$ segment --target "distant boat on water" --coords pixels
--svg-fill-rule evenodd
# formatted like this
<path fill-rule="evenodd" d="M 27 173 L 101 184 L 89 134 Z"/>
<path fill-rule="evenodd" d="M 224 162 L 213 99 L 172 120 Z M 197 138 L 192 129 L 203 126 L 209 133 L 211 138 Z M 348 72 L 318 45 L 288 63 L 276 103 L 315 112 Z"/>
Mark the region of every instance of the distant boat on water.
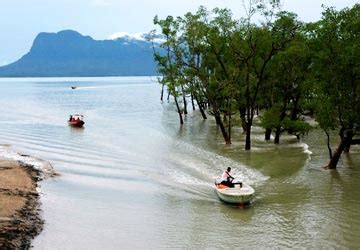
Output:
<path fill-rule="evenodd" d="M 71 86 L 71 89 L 76 89 L 78 87 L 74 86 Z"/>
<path fill-rule="evenodd" d="M 68 126 L 69 125 L 73 127 L 81 127 L 85 124 L 84 120 L 84 116 L 82 115 L 76 114 L 74 115 L 70 115 L 68 122 Z"/>

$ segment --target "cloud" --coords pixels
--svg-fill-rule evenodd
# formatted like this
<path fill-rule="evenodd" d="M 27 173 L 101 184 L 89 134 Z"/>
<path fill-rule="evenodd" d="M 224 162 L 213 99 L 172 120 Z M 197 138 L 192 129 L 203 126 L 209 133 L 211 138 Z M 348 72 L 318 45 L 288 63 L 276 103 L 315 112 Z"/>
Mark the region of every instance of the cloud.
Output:
<path fill-rule="evenodd" d="M 130 40 L 134 40 L 147 41 L 147 39 L 146 39 L 149 34 L 150 33 L 139 32 L 135 33 L 121 32 L 116 32 L 108 37 L 108 39 L 115 40 L 120 38 L 123 39 Z M 158 34 L 153 38 L 153 42 L 159 44 L 165 42 L 165 40 L 163 36 Z"/>
<path fill-rule="evenodd" d="M 146 40 L 145 37 L 145 33 L 139 32 L 135 33 L 121 32 L 117 32 L 109 36 L 109 39 L 116 40 L 114 39 L 122 38 L 138 40 Z"/>

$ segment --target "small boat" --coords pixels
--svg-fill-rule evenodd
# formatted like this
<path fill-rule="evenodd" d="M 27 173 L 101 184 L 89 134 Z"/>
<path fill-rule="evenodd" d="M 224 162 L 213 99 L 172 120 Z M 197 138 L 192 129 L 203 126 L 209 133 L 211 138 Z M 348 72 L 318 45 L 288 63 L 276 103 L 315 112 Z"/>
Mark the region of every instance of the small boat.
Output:
<path fill-rule="evenodd" d="M 71 86 L 71 89 L 76 89 L 78 87 L 74 86 Z"/>
<path fill-rule="evenodd" d="M 77 114 L 73 115 L 70 115 L 68 122 L 69 125 L 73 127 L 82 127 L 85 123 L 83 119 L 85 117 L 82 115 Z"/>
<path fill-rule="evenodd" d="M 217 194 L 220 199 L 221 200 L 227 203 L 234 204 L 246 204 L 250 203 L 250 202 L 253 197 L 255 192 L 253 188 L 249 185 L 245 183 L 239 184 L 235 184 L 234 187 L 229 187 L 225 185 L 221 184 L 219 180 L 215 180 L 215 189 Z"/>

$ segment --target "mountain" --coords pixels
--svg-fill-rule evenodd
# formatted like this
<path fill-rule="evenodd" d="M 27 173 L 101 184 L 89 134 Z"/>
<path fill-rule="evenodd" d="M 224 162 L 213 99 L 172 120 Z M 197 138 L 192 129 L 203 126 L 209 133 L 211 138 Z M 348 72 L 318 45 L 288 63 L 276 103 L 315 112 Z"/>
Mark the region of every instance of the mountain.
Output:
<path fill-rule="evenodd" d="M 153 58 L 153 53 L 152 44 L 144 39 L 144 36 L 135 39 L 129 36 L 122 37 L 112 40 L 95 40 L 89 36 L 84 36 L 77 32 L 72 30 L 66 30 L 56 33 L 41 33 L 37 35 L 29 52 L 17 61 L 6 66 L 0 67 L 0 77 L 42 77 L 83 76 L 131 76 L 156 75 L 156 65 Z"/>

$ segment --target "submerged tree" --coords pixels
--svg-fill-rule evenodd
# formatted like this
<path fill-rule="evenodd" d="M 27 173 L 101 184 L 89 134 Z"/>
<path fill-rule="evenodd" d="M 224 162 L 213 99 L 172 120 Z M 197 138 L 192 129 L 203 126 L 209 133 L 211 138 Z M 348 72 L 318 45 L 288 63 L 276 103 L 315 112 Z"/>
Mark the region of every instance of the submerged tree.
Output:
<path fill-rule="evenodd" d="M 230 55 L 225 41 L 230 33 L 236 22 L 232 20 L 230 11 L 226 10 L 215 9 L 212 13 L 216 16 L 210 20 L 209 14 L 205 8 L 200 8 L 198 12 L 194 15 L 189 13 L 183 18 L 179 17 L 175 22 L 173 18 L 167 17 L 173 22 L 171 27 L 176 27 L 176 31 L 168 35 L 169 31 L 167 20 L 161 20 L 155 19 L 155 23 L 161 26 L 162 32 L 168 40 L 161 45 L 167 50 L 167 55 L 161 56 L 159 53 L 155 54 L 155 58 L 164 76 L 162 81 L 169 89 L 173 88 L 172 95 L 177 93 L 173 90 L 181 88 L 181 93 L 189 93 L 196 101 L 204 119 L 206 119 L 204 102 L 209 105 L 209 113 L 215 117 L 216 122 L 220 128 L 226 144 L 231 144 L 231 117 L 233 106 L 231 85 L 227 76 L 227 72 L 228 64 L 226 60 Z M 223 116 L 227 116 L 228 126 L 227 130 L 223 120 Z M 185 97 L 183 103 L 186 103 Z"/>
<path fill-rule="evenodd" d="M 271 61 L 268 75 L 267 76 L 267 83 L 264 89 L 263 98 L 268 100 L 265 106 L 266 110 L 261 118 L 261 125 L 268 131 L 275 131 L 275 137 L 274 142 L 279 144 L 281 133 L 285 131 L 298 137 L 303 134 L 309 131 L 310 125 L 303 120 L 301 116 L 307 106 L 302 107 L 304 99 L 308 101 L 311 97 L 309 94 L 308 83 L 311 61 L 310 51 L 304 38 L 299 31 L 296 37 L 285 50 L 281 52 Z M 270 139 L 268 133 L 266 139 Z"/>
<path fill-rule="evenodd" d="M 182 93 L 178 90 L 181 88 L 183 81 L 181 73 L 181 69 L 179 70 L 182 55 L 180 45 L 177 38 L 178 34 L 178 23 L 173 17 L 169 16 L 163 20 L 159 20 L 157 16 L 154 19 L 154 23 L 160 26 L 163 34 L 165 38 L 165 42 L 160 45 L 161 48 L 164 49 L 164 54 L 158 51 L 154 53 L 155 60 L 158 64 L 159 72 L 163 77 L 159 79 L 162 86 L 166 85 L 169 92 L 169 95 L 173 96 L 176 106 L 179 117 L 180 124 L 184 123 L 182 114 L 183 110 L 180 106 L 178 99 Z"/>
<path fill-rule="evenodd" d="M 277 54 L 286 49 L 288 45 L 294 38 L 299 26 L 295 15 L 285 12 L 281 12 L 276 15 L 276 20 L 272 22 L 268 22 L 259 27 L 255 25 L 245 24 L 241 27 L 236 35 L 238 39 L 234 42 L 239 45 L 234 51 L 240 70 L 240 77 L 237 82 L 240 95 L 238 98 L 240 116 L 244 123 L 246 135 L 245 150 L 251 149 L 251 129 L 253 122 L 255 112 L 261 100 L 261 89 L 265 87 L 267 75 L 269 75 L 269 66 L 271 62 L 275 58 Z"/>
<path fill-rule="evenodd" d="M 329 139 L 328 144 L 330 159 L 328 168 L 335 168 L 342 151 L 349 151 L 352 144 L 360 143 L 356 137 L 360 127 L 359 80 L 359 53 L 360 49 L 359 32 L 359 3 L 351 9 L 345 9 L 339 12 L 327 7 L 320 22 L 307 25 L 306 32 L 294 13 L 277 11 L 278 0 L 261 1 L 249 0 L 255 5 L 248 9 L 248 17 L 240 20 L 233 19 L 231 12 L 226 9 L 215 9 L 209 13 L 203 6 L 194 14 L 188 13 L 183 17 L 174 18 L 170 16 L 163 20 L 156 17 L 153 22 L 158 25 L 165 40 L 161 45 L 163 52 L 155 52 L 155 58 L 161 75 L 160 82 L 174 99 L 181 125 L 187 112 L 187 103 L 190 96 L 193 109 L 197 107 L 205 120 L 208 114 L 213 115 L 226 144 L 231 144 L 231 128 L 234 115 L 239 115 L 245 135 L 245 150 L 251 150 L 251 130 L 256 112 L 261 108 L 262 125 L 266 130 L 268 139 L 271 131 L 275 131 L 275 143 L 279 143 L 281 133 L 286 131 L 297 136 L 308 131 L 310 126 L 301 119 L 306 111 L 311 114 L 315 112 L 316 118 Z M 341 142 L 333 154 L 330 145 L 330 132 L 338 128 Z M 266 20 L 261 23 L 252 23 L 251 18 L 255 13 L 260 13 Z"/>
<path fill-rule="evenodd" d="M 320 21 L 311 25 L 310 34 L 313 40 L 313 48 L 316 53 L 314 68 L 314 73 L 317 79 L 316 85 L 318 102 L 316 116 L 320 126 L 324 130 L 327 135 L 330 160 L 326 167 L 330 169 L 336 168 L 337 164 L 342 153 L 350 151 L 350 146 L 356 144 L 360 144 L 360 139 L 354 139 L 360 128 L 360 57 L 360 5 L 356 4 L 353 8 L 337 11 L 332 8 L 326 8 Z M 333 153 L 330 146 L 330 135 L 329 131 L 337 129 L 341 141 Z"/>

